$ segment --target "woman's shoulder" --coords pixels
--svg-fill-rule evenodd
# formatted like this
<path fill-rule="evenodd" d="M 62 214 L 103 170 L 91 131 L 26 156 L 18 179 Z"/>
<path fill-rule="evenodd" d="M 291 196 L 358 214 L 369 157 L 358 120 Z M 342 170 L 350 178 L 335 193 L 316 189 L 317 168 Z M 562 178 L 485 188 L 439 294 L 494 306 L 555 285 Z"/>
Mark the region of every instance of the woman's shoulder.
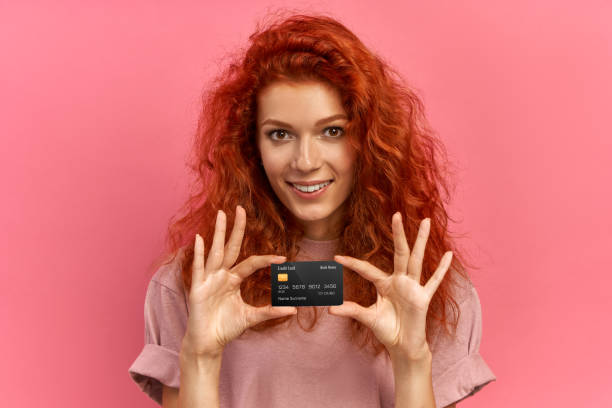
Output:
<path fill-rule="evenodd" d="M 450 332 L 454 332 L 452 323 L 456 321 L 458 331 L 471 329 L 477 329 L 476 324 L 480 324 L 481 306 L 479 296 L 475 286 L 469 276 L 456 273 L 452 277 L 449 287 L 451 299 L 447 298 L 444 303 L 445 315 L 446 317 L 444 323 L 438 322 L 435 326 L 434 344 L 438 343 L 442 343 L 449 340 L 454 341 L 448 338 L 448 331 L 441 326 L 445 326 Z"/>
<path fill-rule="evenodd" d="M 168 255 L 157 268 L 151 279 L 151 281 L 177 293 L 182 294 L 185 292 L 181 270 L 184 257 L 184 253 L 185 247 L 181 247 L 176 251 Z"/>
<path fill-rule="evenodd" d="M 451 286 L 451 294 L 457 305 L 461 305 L 464 303 L 469 301 L 474 298 L 477 294 L 475 287 L 471 279 L 467 273 L 464 275 L 455 272 L 452 276 Z"/>

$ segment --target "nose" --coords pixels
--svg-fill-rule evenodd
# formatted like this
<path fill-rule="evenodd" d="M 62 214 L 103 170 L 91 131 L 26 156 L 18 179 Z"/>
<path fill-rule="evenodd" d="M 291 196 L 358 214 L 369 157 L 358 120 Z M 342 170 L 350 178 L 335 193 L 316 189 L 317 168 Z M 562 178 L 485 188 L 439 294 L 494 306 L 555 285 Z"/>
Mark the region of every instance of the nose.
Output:
<path fill-rule="evenodd" d="M 299 143 L 296 144 L 296 149 L 294 153 L 294 157 L 292 162 L 293 168 L 301 172 L 308 172 L 320 167 L 320 161 L 321 157 L 320 150 L 318 143 L 315 137 L 309 136 L 299 137 Z"/>

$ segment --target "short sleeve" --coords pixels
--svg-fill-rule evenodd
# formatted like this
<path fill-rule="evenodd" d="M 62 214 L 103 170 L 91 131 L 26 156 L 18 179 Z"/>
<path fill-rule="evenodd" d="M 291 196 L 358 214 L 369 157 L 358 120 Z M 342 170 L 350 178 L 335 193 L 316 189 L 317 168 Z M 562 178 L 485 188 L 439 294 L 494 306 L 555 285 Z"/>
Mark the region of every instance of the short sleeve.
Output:
<path fill-rule="evenodd" d="M 161 406 L 163 385 L 179 388 L 180 380 L 179 354 L 182 341 L 186 329 L 188 313 L 184 292 L 172 282 L 176 282 L 176 276 L 171 276 L 172 268 L 176 269 L 176 264 L 170 264 L 174 266 L 164 266 L 158 270 L 149 283 L 146 293 L 144 305 L 144 347 L 129 369 L 130 376 L 140 389 Z"/>
<path fill-rule="evenodd" d="M 473 285 L 469 282 L 469 286 L 463 289 L 462 300 L 458 301 L 460 312 L 456 335 L 454 338 L 440 332 L 444 329 L 438 330 L 438 335 L 432 342 L 432 379 L 436 406 L 439 408 L 448 406 L 474 394 L 490 382 L 497 379 L 481 355 L 479 350 L 482 336 L 482 321 L 481 306 L 477 292 Z"/>

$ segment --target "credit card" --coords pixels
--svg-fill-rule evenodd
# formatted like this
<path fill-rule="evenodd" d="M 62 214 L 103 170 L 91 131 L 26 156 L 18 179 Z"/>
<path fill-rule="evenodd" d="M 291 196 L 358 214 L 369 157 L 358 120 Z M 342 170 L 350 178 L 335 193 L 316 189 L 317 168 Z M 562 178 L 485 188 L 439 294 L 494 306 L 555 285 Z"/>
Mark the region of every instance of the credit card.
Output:
<path fill-rule="evenodd" d="M 302 261 L 300 262 L 286 262 L 282 264 L 271 264 L 271 306 L 326 306 L 343 304 L 343 272 L 342 265 L 334 261 Z"/>

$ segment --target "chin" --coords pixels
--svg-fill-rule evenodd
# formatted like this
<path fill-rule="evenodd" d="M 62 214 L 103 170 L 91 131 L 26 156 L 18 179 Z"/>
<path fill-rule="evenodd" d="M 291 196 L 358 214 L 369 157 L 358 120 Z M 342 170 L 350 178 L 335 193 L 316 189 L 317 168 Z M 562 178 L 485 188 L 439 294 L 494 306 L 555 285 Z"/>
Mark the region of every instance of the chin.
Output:
<path fill-rule="evenodd" d="M 291 213 L 298 219 L 304 221 L 316 221 L 328 218 L 331 214 L 331 211 L 311 210 L 306 209 L 302 211 L 294 209 L 291 209 Z"/>

